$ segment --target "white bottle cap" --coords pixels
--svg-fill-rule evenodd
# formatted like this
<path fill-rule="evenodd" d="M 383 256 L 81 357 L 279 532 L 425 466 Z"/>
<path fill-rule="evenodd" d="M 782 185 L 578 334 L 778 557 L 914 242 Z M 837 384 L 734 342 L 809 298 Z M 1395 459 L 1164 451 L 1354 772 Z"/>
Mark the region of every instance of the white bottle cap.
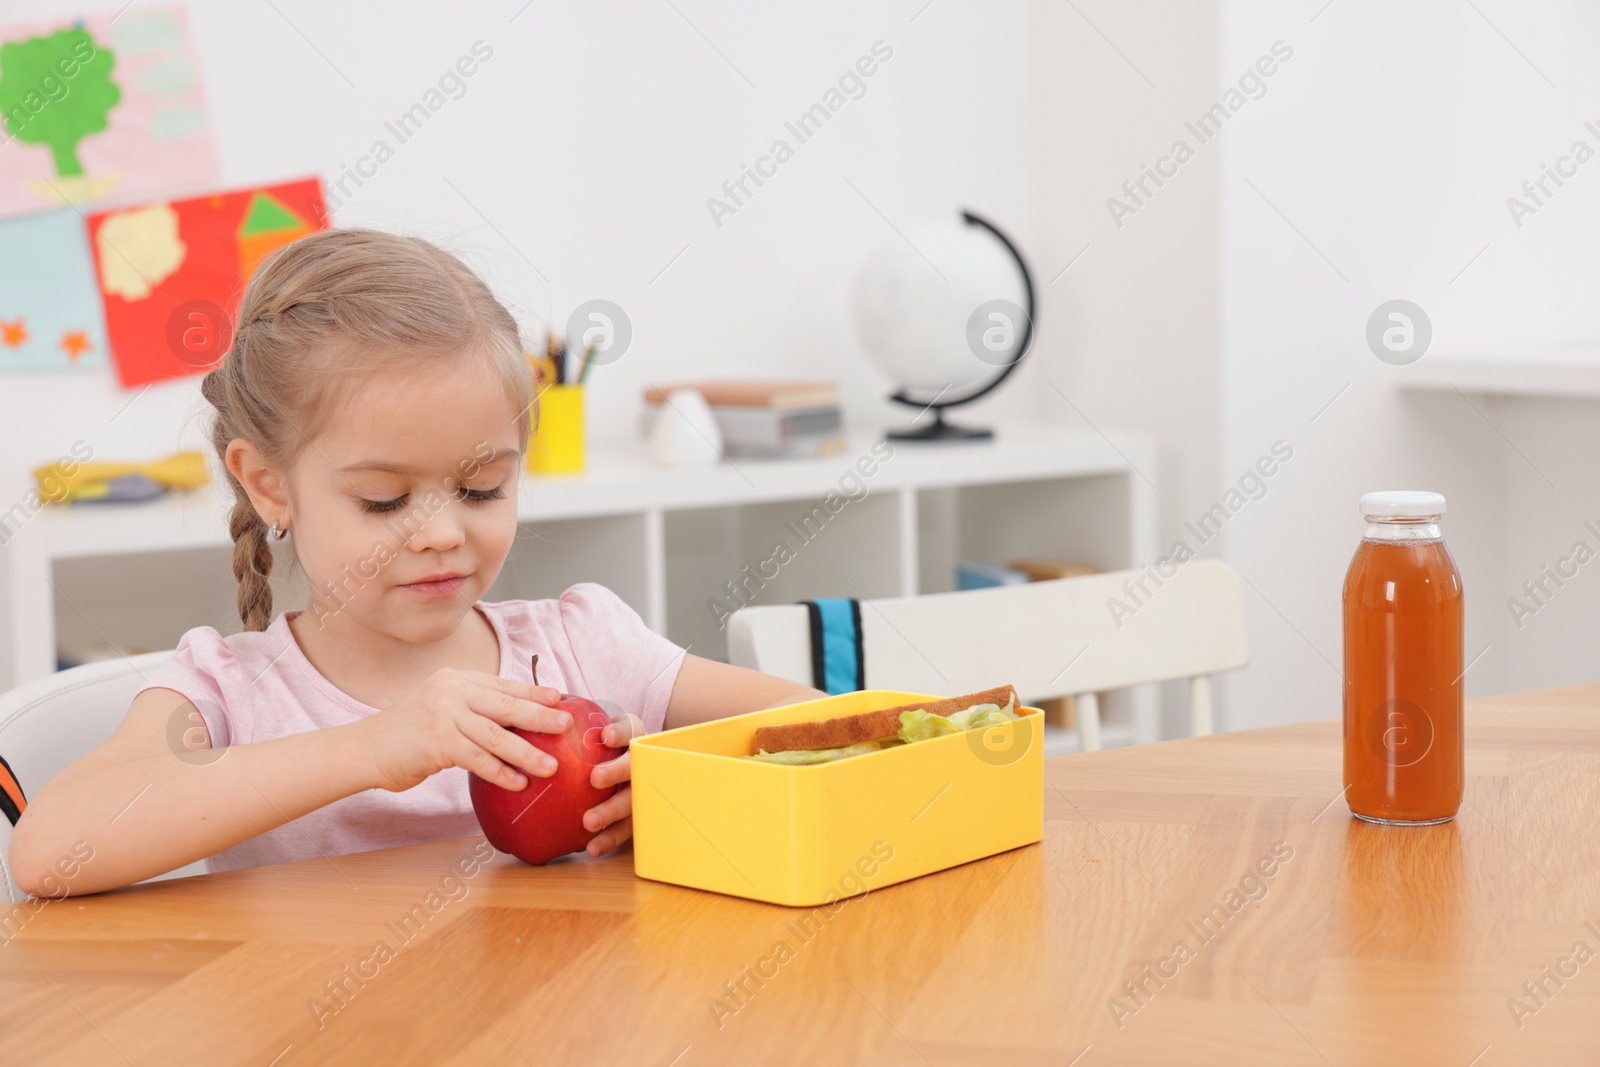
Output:
<path fill-rule="evenodd" d="M 1442 515 L 1447 507 L 1445 497 L 1437 492 L 1414 490 L 1390 490 L 1365 493 L 1360 497 L 1360 506 L 1363 516 L 1382 518 L 1419 518 Z"/>

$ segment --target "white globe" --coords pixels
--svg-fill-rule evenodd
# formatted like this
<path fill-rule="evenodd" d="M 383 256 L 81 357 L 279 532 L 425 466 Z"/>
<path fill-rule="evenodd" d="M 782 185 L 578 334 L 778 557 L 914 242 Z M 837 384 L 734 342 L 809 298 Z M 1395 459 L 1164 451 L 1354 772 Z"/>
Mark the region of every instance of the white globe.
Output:
<path fill-rule="evenodd" d="M 994 235 L 978 226 L 956 222 L 921 225 L 885 239 L 868 257 L 854 282 L 851 313 L 858 341 L 876 367 L 901 386 L 931 395 L 947 388 L 958 390 L 996 372 L 995 359 L 980 359 L 968 341 L 968 321 L 984 302 L 1001 298 L 1024 308 L 1026 291 L 1014 260 Z"/>

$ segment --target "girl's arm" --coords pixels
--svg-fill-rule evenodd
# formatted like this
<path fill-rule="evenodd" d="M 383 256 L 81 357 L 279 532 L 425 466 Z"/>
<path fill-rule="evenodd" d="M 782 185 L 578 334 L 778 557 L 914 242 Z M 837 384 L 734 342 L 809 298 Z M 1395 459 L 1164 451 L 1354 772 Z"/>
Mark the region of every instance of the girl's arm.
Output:
<path fill-rule="evenodd" d="M 815 689 L 756 671 L 686 654 L 669 701 L 663 728 L 668 729 L 806 700 L 824 698 L 826 694 Z"/>
<path fill-rule="evenodd" d="M 92 849 L 92 861 L 83 864 L 67 886 L 71 894 L 91 893 L 132 883 L 203 858 L 340 798 L 373 786 L 369 759 L 364 761 L 348 726 L 218 750 L 205 747 L 178 755 L 169 747 L 166 725 L 179 715 L 185 723 L 202 721 L 187 699 L 171 689 L 141 691 L 115 733 L 51 780 L 32 798 L 15 829 L 9 850 L 13 876 L 22 890 L 40 896 L 51 882 L 52 866 L 80 840 Z"/>
<path fill-rule="evenodd" d="M 56 866 L 80 841 L 92 850 L 92 861 L 81 863 L 66 887 L 70 894 L 92 893 L 133 883 L 204 858 L 344 797 L 376 787 L 398 792 L 449 766 L 461 766 L 509 789 L 521 789 L 528 780 L 516 767 L 547 778 L 556 763 L 502 725 L 555 733 L 564 730 L 571 717 L 543 705 L 560 699 L 556 691 L 469 672 L 445 671 L 389 709 L 349 724 L 215 750 L 208 742 L 176 753 L 167 738 L 170 721 L 202 722 L 195 707 L 177 691 L 156 688 L 140 692 L 116 733 L 47 783 L 29 803 L 13 833 L 9 855 L 14 880 L 28 893 L 59 895 Z"/>

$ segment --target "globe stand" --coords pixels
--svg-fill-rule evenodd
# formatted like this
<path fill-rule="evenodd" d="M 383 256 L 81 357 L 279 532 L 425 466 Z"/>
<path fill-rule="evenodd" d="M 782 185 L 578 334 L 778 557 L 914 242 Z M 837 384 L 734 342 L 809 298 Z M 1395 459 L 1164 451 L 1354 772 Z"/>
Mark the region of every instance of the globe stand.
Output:
<path fill-rule="evenodd" d="M 889 440 L 931 442 L 993 440 L 994 434 L 992 429 L 981 427 L 967 427 L 945 422 L 942 409 L 934 407 L 935 417 L 933 422 L 920 426 L 913 426 L 887 431 L 886 436 Z"/>
<path fill-rule="evenodd" d="M 986 229 L 1001 243 L 1016 263 L 1023 280 L 1027 304 L 1024 310 L 1025 320 L 1015 355 L 1003 365 L 997 375 L 967 395 L 942 400 L 943 392 L 931 402 L 912 398 L 904 388 L 891 395 L 890 400 L 925 411 L 932 410 L 935 416 L 931 424 L 887 431 L 886 436 L 889 440 L 938 443 L 992 440 L 995 435 L 992 429 L 984 427 L 966 427 L 944 422 L 944 409 L 970 403 L 993 391 L 1015 370 L 1030 347 L 1034 329 L 1035 308 L 1034 289 L 1031 273 L 1017 248 L 996 226 L 968 211 L 963 211 L 961 217 L 966 224 Z"/>

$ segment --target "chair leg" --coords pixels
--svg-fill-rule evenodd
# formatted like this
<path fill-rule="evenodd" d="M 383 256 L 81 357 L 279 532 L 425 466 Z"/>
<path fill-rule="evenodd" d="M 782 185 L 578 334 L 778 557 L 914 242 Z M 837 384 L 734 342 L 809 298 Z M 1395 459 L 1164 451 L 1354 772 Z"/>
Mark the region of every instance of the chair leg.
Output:
<path fill-rule="evenodd" d="M 1101 746 L 1100 726 L 1097 695 L 1093 692 L 1075 695 L 1074 709 L 1077 720 L 1077 730 L 1080 741 L 1080 750 L 1086 752 L 1099 750 Z"/>
<path fill-rule="evenodd" d="M 1189 694 L 1191 735 L 1196 737 L 1210 735 L 1214 732 L 1211 683 L 1208 676 L 1200 675 L 1189 679 Z"/>

